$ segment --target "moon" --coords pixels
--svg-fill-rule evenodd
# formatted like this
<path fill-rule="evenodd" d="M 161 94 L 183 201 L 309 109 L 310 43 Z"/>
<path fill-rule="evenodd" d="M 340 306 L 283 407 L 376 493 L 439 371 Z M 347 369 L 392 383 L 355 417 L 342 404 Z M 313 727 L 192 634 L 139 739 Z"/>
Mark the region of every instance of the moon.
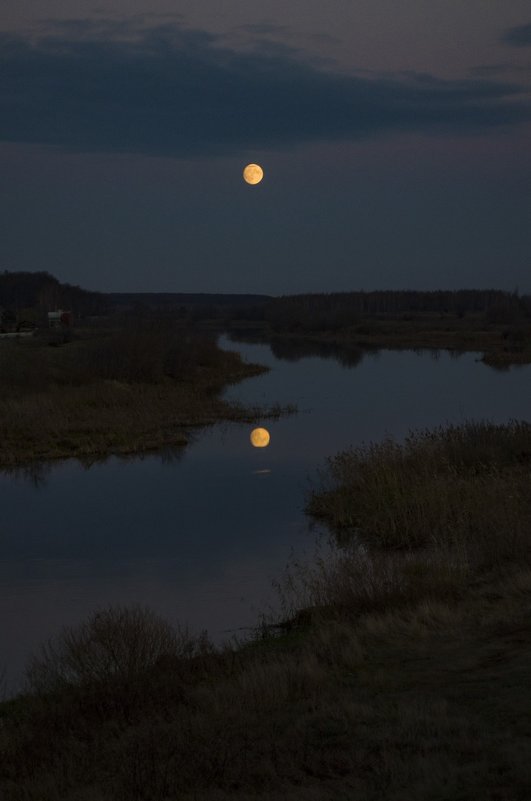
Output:
<path fill-rule="evenodd" d="M 259 164 L 250 163 L 244 168 L 243 173 L 243 177 L 246 183 L 253 185 L 260 183 L 264 177 L 264 173 L 262 168 Z"/>
<path fill-rule="evenodd" d="M 264 428 L 256 428 L 251 432 L 250 439 L 251 443 L 253 447 L 260 448 L 267 447 L 270 442 L 270 435 L 268 431 Z"/>

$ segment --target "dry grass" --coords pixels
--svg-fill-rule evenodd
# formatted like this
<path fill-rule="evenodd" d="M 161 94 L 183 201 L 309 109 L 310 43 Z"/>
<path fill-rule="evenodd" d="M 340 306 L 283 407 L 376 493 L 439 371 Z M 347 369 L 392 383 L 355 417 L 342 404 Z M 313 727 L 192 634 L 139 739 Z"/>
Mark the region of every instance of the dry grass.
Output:
<path fill-rule="evenodd" d="M 309 514 L 326 519 L 339 535 L 348 540 L 354 535 L 368 545 L 397 549 L 421 546 L 460 546 L 481 551 L 481 559 L 519 558 L 519 542 L 525 550 L 531 526 L 531 498 L 529 492 L 529 477 L 531 461 L 531 424 L 513 422 L 507 425 L 472 423 L 435 430 L 412 433 L 402 445 L 390 440 L 342 452 L 330 460 L 323 476 L 323 485 L 311 495 L 308 505 Z"/>
<path fill-rule="evenodd" d="M 362 546 L 354 544 L 322 554 L 316 553 L 308 562 L 291 564 L 278 586 L 282 601 L 284 621 L 281 625 L 290 629 L 297 626 L 340 618 L 357 619 L 362 615 L 414 607 L 421 602 L 454 602 L 463 596 L 463 591 L 473 572 L 466 553 L 459 553 L 454 549 L 427 549 L 420 552 L 401 552 L 369 551 Z"/>
<path fill-rule="evenodd" d="M 477 591 L 456 615 L 446 604 L 421 604 L 416 611 L 365 615 L 356 624 L 341 617 L 279 639 L 261 641 L 236 650 L 214 651 L 190 637 L 186 654 L 169 644 L 169 653 L 143 662 L 143 671 L 99 673 L 58 692 L 55 685 L 0 707 L 0 792 L 7 801 L 55 801 L 75 799 L 89 801 L 142 801 L 243 799 L 413 799 L 417 801 L 448 799 L 527 800 L 531 786 L 531 773 L 526 755 L 530 731 L 525 699 L 531 643 L 528 610 L 531 597 L 531 572 L 498 586 L 496 601 Z M 111 642 L 131 642 L 130 633 L 116 631 L 115 620 L 110 629 Z M 95 619 L 73 636 L 84 641 Z M 68 652 L 72 639 L 61 640 Z"/>
<path fill-rule="evenodd" d="M 512 575 L 516 566 L 531 567 L 531 424 L 514 422 L 504 425 L 474 423 L 412 433 L 402 444 L 389 440 L 352 449 L 330 459 L 322 475 L 320 486 L 309 495 L 308 513 L 327 521 L 332 530 L 334 547 L 323 555 L 318 553 L 307 564 L 293 565 L 281 585 L 287 618 L 294 617 L 296 623 L 309 617 L 343 615 L 355 618 L 361 614 L 413 608 L 426 603 L 465 603 L 471 588 L 479 582 Z"/>

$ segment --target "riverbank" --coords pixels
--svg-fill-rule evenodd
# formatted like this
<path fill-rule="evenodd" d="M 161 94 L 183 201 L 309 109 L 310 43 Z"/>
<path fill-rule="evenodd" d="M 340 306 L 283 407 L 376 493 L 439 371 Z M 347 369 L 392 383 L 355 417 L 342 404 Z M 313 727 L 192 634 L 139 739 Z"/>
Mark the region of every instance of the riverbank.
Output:
<path fill-rule="evenodd" d="M 214 337 L 190 335 L 183 329 L 157 330 L 152 326 L 128 330 L 80 331 L 74 340 L 51 348 L 45 337 L 22 341 L 8 341 L 0 343 L 0 370 L 2 377 L 2 395 L 0 399 L 0 468 L 14 467 L 41 460 L 69 458 L 97 459 L 110 454 L 132 454 L 165 447 L 177 447 L 187 444 L 189 429 L 211 424 L 220 420 L 251 421 L 264 416 L 279 414 L 281 409 L 245 408 L 223 401 L 219 394 L 227 385 L 264 372 L 268 368 L 243 362 L 237 353 L 219 350 Z"/>
<path fill-rule="evenodd" d="M 526 704 L 531 640 L 531 573 L 530 424 L 474 424 L 412 435 L 403 445 L 385 442 L 333 457 L 309 500 L 311 511 L 329 521 L 335 533 L 335 549 L 291 569 L 283 582 L 284 618 L 277 627 L 258 626 L 253 641 L 216 650 L 205 637 L 174 630 L 147 611 L 103 610 L 38 654 L 28 670 L 28 694 L 0 706 L 0 791 L 8 801 L 82 798 L 86 801 L 126 799 L 274 799 L 439 801 L 443 799 L 528 799 L 531 785 L 527 754 L 530 731 Z"/>
<path fill-rule="evenodd" d="M 74 798 L 94 801 L 185 799 L 238 799 L 344 801 L 359 797 L 371 801 L 437 801 L 441 798 L 528 799 L 530 786 L 528 758 L 529 716 L 526 704 L 531 646 L 528 609 L 531 598 L 531 573 L 522 569 L 511 579 L 470 595 L 465 606 L 431 602 L 401 613 L 368 614 L 355 623 L 343 617 L 237 651 L 215 654 L 197 639 L 180 638 L 175 654 L 138 675 L 114 674 L 100 680 L 19 699 L 0 706 L 2 761 L 0 768 L 0 789 L 5 800 L 57 801 Z M 100 635 L 110 621 L 103 616 L 99 623 Z"/>
<path fill-rule="evenodd" d="M 272 343 L 311 343 L 342 347 L 353 351 L 376 350 L 438 349 L 460 352 L 477 352 L 482 354 L 482 361 L 495 368 L 504 369 L 514 365 L 531 363 L 531 325 L 527 319 L 516 323 L 488 323 L 482 314 L 464 316 L 420 313 L 415 315 L 367 317 L 361 318 L 355 324 L 320 328 L 317 321 L 312 329 L 307 326 L 292 326 L 276 327 L 266 322 L 249 324 L 233 322 L 230 327 L 230 334 L 236 338 L 244 332 Z"/>

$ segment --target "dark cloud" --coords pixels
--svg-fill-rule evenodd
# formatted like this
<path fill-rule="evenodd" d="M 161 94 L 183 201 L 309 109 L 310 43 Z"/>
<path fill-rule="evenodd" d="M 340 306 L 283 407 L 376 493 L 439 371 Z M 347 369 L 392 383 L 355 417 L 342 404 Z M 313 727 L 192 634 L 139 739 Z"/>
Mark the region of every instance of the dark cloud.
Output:
<path fill-rule="evenodd" d="M 284 35 L 292 36 L 293 34 L 290 28 L 285 25 L 281 25 L 265 22 L 260 23 L 240 25 L 236 29 L 261 36 L 273 35 L 272 36 Z"/>
<path fill-rule="evenodd" d="M 480 77 L 484 77 L 489 78 L 501 76 L 514 76 L 529 75 L 529 68 L 519 64 L 503 63 L 497 63 L 499 64 L 480 65 L 470 69 L 470 74 Z"/>
<path fill-rule="evenodd" d="M 150 12 L 133 14 L 124 19 L 120 19 L 105 17 L 80 17 L 60 19 L 45 18 L 34 24 L 32 29 L 41 39 L 50 41 L 57 37 L 74 40 L 82 38 L 97 39 L 103 40 L 125 38 L 143 38 L 148 30 L 158 27 L 175 28 L 182 24 L 183 15 L 178 13 L 160 13 Z"/>
<path fill-rule="evenodd" d="M 503 43 L 518 47 L 522 47 L 531 46 L 531 23 L 510 28 L 504 33 L 501 40 Z"/>
<path fill-rule="evenodd" d="M 366 138 L 392 131 L 467 132 L 520 123 L 531 119 L 531 107 L 520 85 L 476 79 L 443 81 L 428 75 L 349 75 L 323 70 L 311 62 L 304 62 L 296 50 L 255 46 L 251 51 L 235 51 L 215 35 L 170 24 L 126 29 L 123 25 L 79 22 L 33 39 L 4 34 L 0 39 L 0 140 L 15 142 L 34 142 L 77 151 L 102 152 L 128 152 L 181 157 L 289 147 L 306 141 Z"/>

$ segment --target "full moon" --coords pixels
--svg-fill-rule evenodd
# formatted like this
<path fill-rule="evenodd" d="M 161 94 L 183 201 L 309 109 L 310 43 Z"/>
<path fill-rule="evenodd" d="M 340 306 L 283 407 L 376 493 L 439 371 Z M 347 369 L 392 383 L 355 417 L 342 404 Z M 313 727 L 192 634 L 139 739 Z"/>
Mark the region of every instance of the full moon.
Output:
<path fill-rule="evenodd" d="M 263 169 L 257 164 L 251 163 L 246 166 L 243 171 L 243 176 L 245 181 L 249 184 L 254 185 L 260 183 L 264 176 Z"/>
<path fill-rule="evenodd" d="M 254 447 L 259 448 L 268 447 L 270 440 L 270 434 L 266 429 L 262 428 L 256 428 L 251 432 L 250 439 L 251 443 Z"/>

